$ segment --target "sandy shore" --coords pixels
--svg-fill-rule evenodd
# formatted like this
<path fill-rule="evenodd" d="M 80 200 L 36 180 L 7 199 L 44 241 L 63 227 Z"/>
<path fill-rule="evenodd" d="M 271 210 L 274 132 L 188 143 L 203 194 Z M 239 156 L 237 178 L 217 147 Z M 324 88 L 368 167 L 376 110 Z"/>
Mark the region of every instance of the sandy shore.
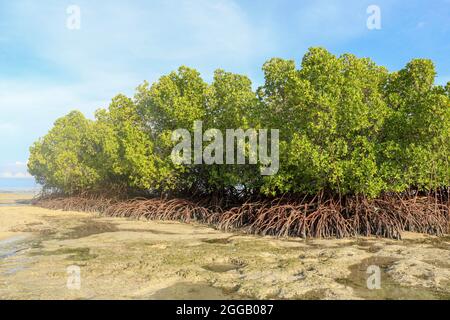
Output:
<path fill-rule="evenodd" d="M 34 195 L 30 193 L 0 193 L 0 205 L 13 205 L 11 204 L 22 205 L 29 204 L 30 200 L 33 199 Z"/>
<path fill-rule="evenodd" d="M 450 238 L 439 238 L 415 234 L 405 234 L 403 241 L 369 238 L 326 240 L 279 239 L 226 233 L 201 225 L 172 222 L 139 221 L 102 217 L 87 213 L 54 211 L 25 205 L 32 196 L 16 195 L 0 195 L 0 299 L 218 299 L 254 298 L 261 299 L 450 299 Z M 381 272 L 381 289 L 367 289 L 368 266 L 376 266 Z M 80 271 L 80 281 L 73 287 L 73 266 Z"/>

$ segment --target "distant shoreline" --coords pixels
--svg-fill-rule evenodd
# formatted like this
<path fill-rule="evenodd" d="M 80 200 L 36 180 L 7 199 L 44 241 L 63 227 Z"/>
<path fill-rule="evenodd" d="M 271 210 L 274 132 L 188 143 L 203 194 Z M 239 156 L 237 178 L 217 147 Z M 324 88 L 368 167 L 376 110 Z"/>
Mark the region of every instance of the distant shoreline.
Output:
<path fill-rule="evenodd" d="M 0 189 L 0 194 L 35 194 L 39 193 L 41 189 L 39 187 L 35 189 L 7 189 L 9 190 Z"/>
<path fill-rule="evenodd" d="M 41 190 L 42 186 L 41 186 L 33 179 L 4 178 L 0 178 L 0 193 L 9 193 L 7 194 L 16 193 L 21 193 L 19 194 L 28 193 L 37 193 Z"/>

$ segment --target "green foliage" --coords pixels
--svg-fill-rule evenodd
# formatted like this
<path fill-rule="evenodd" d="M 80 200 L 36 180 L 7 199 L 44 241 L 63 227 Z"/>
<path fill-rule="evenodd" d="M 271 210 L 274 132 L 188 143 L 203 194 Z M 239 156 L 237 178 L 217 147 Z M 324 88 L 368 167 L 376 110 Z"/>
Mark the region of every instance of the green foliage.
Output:
<path fill-rule="evenodd" d="M 263 191 L 273 194 L 280 192 L 300 192 L 315 193 L 322 190 L 330 190 L 336 193 L 361 193 L 372 195 L 379 193 L 385 187 L 378 173 L 377 158 L 377 141 L 385 118 L 388 113 L 388 108 L 380 91 L 388 72 L 383 68 L 377 66 L 368 59 L 359 59 L 352 55 L 347 54 L 337 58 L 322 48 L 313 48 L 305 55 L 300 69 L 296 70 L 293 62 L 273 59 L 264 65 L 266 83 L 259 91 L 262 99 L 269 111 L 265 113 L 269 116 L 268 122 L 282 129 L 280 147 L 281 161 L 279 174 L 268 178 Z"/>
<path fill-rule="evenodd" d="M 221 70 L 217 70 L 214 75 L 214 80 L 208 91 L 206 113 L 204 127 L 218 129 L 225 135 L 227 129 L 241 129 L 245 132 L 247 129 L 259 127 L 259 120 L 257 115 L 259 103 L 255 93 L 253 92 L 251 80 L 245 76 L 231 73 Z M 246 164 L 216 164 L 208 166 L 202 166 L 202 176 L 206 178 L 204 182 L 206 190 L 210 192 L 216 191 L 221 192 L 225 192 L 238 186 L 248 189 L 253 189 L 261 184 L 261 177 L 259 173 L 259 167 L 256 165 L 250 165 L 248 154 L 249 142 L 247 139 L 246 144 Z M 209 143 L 204 142 L 204 147 Z M 235 154 L 238 150 L 234 150 Z"/>
<path fill-rule="evenodd" d="M 99 147 L 98 153 L 96 154 L 97 162 L 97 168 L 103 178 L 102 181 L 105 187 L 109 187 L 114 186 L 120 189 L 134 188 L 144 190 L 158 189 L 158 173 L 156 167 L 158 162 L 154 155 L 153 149 L 153 142 L 145 129 L 142 119 L 139 115 L 135 103 L 130 99 L 122 95 L 118 95 L 112 101 L 108 110 L 98 110 L 96 114 L 95 139 Z"/>
<path fill-rule="evenodd" d="M 384 137 L 381 142 L 381 149 L 382 173 L 383 177 L 394 191 L 401 191 L 410 186 L 416 187 L 420 189 L 430 190 L 449 185 L 450 117 L 450 100 L 444 89 L 433 85 L 436 74 L 433 63 L 429 60 L 416 59 L 408 63 L 405 68 L 396 73 L 391 74 L 387 83 L 385 93 L 385 98 L 391 109 L 391 114 L 387 119 L 383 129 Z"/>
<path fill-rule="evenodd" d="M 61 118 L 56 121 L 54 126 L 46 136 L 35 143 L 30 149 L 30 157 L 28 163 L 29 172 L 36 178 L 37 182 L 41 184 L 47 188 L 60 190 L 70 194 L 89 189 L 98 182 L 100 177 L 95 168 L 95 146 L 92 138 L 94 131 L 93 129 L 94 123 L 83 116 L 83 114 L 77 111 L 73 111 L 66 116 Z"/>
<path fill-rule="evenodd" d="M 162 77 L 150 87 L 147 82 L 137 88 L 135 99 L 139 114 L 144 124 L 144 130 L 155 144 L 154 155 L 157 163 L 158 181 L 155 187 L 164 191 L 183 191 L 189 189 L 198 182 L 198 175 L 192 174 L 196 171 L 194 166 L 174 164 L 170 157 L 172 149 L 176 143 L 171 140 L 173 130 L 184 128 L 192 131 L 195 120 L 204 120 L 206 113 L 206 105 L 208 86 L 202 79 L 198 71 L 182 66 L 177 71 Z"/>
<path fill-rule="evenodd" d="M 363 194 L 372 198 L 384 192 L 401 192 L 411 188 L 427 191 L 450 186 L 450 82 L 445 86 L 434 85 L 436 73 L 432 62 L 424 59 L 414 59 L 402 70 L 390 73 L 369 59 L 347 54 L 337 57 L 322 48 L 312 48 L 307 52 L 298 69 L 294 61 L 275 58 L 266 62 L 263 67 L 265 83 L 254 92 L 250 78 L 218 69 L 211 84 L 206 83 L 196 70 L 185 67 L 162 77 L 152 85 L 146 82 L 139 86 L 133 99 L 120 95 L 114 98 L 107 110 L 98 110 L 95 121 L 85 119 L 81 113 L 75 111 L 56 121 L 54 128 L 31 147 L 29 170 L 43 186 L 68 193 L 105 190 L 140 191 L 159 193 L 205 193 L 226 194 L 237 189 L 269 195 L 292 193 L 316 194 L 323 191 L 335 194 Z M 226 129 L 280 129 L 280 170 L 276 175 L 264 177 L 259 173 L 259 164 L 249 164 L 241 165 L 212 164 L 174 164 L 170 156 L 175 143 L 171 138 L 173 130 L 183 128 L 193 132 L 193 123 L 199 120 L 203 121 L 203 131 L 214 128 L 226 133 Z M 203 148 L 207 147 L 210 142 L 204 141 Z"/>

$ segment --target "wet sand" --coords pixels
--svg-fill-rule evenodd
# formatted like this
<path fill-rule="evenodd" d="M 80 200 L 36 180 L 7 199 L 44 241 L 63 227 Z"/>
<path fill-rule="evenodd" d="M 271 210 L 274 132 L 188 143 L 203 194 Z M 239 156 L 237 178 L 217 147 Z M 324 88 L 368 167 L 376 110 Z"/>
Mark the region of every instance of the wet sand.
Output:
<path fill-rule="evenodd" d="M 20 195 L 0 195 L 0 299 L 266 299 L 450 299 L 450 237 L 440 238 L 416 234 L 405 234 L 402 241 L 371 238 L 318 240 L 282 239 L 225 233 L 203 225 L 169 222 L 141 221 L 103 217 L 88 213 L 56 211 L 33 207 L 26 204 L 32 196 Z M 367 289 L 367 268 L 377 266 L 381 273 L 380 289 Z M 73 275 L 67 267 L 80 267 L 80 288 L 71 286 Z"/>

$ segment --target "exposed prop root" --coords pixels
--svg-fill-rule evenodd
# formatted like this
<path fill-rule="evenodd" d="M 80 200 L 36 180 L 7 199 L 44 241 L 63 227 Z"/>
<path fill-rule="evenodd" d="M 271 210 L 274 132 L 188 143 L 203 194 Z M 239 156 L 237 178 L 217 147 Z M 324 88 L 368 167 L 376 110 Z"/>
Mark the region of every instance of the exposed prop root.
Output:
<path fill-rule="evenodd" d="M 69 211 L 97 212 L 108 216 L 158 220 L 174 220 L 188 222 L 194 221 L 214 225 L 221 229 L 230 231 L 237 230 L 255 234 L 279 236 L 337 238 L 350 237 L 359 235 L 368 236 L 377 236 L 399 239 L 402 231 L 410 231 L 436 235 L 444 235 L 450 232 L 449 200 L 432 196 L 422 196 L 388 195 L 372 200 L 362 197 L 348 197 L 343 200 L 331 197 L 327 199 L 319 196 L 300 199 L 284 198 L 249 202 L 226 209 L 216 206 L 209 206 L 205 200 L 197 201 L 185 199 L 145 198 L 137 198 L 125 200 L 116 198 L 90 197 L 85 195 L 77 197 L 43 197 L 35 200 L 34 204 L 41 207 Z"/>

